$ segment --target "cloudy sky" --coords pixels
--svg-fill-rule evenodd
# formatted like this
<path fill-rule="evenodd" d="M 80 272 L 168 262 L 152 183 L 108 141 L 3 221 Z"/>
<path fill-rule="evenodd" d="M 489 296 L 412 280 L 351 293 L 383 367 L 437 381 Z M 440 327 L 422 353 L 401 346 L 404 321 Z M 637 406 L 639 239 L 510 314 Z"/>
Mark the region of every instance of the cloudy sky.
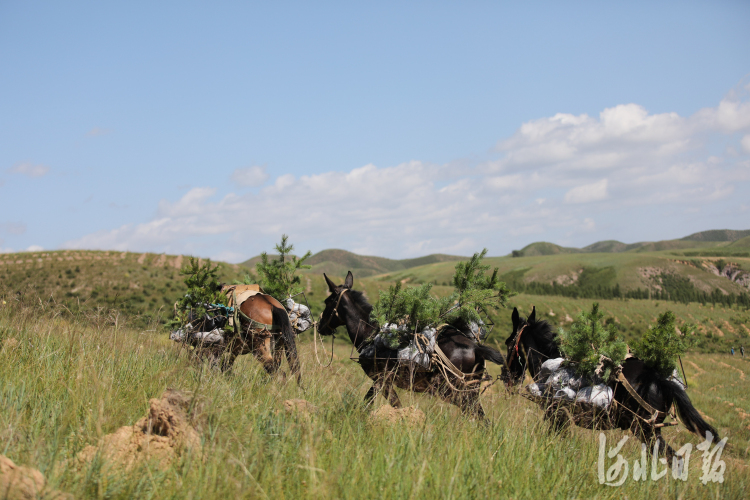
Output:
<path fill-rule="evenodd" d="M 0 251 L 77 248 L 193 254 L 237 262 L 269 249 L 286 232 L 298 250 L 337 248 L 398 259 L 438 252 L 466 255 L 485 247 L 496 256 L 541 240 L 578 247 L 609 238 L 629 242 L 674 238 L 710 228 L 750 229 L 750 2 L 628 2 L 620 6 L 596 2 L 525 2 L 517 6 L 499 2 L 331 2 L 275 2 L 272 7 L 248 2 L 38 2 L 0 1 Z"/>

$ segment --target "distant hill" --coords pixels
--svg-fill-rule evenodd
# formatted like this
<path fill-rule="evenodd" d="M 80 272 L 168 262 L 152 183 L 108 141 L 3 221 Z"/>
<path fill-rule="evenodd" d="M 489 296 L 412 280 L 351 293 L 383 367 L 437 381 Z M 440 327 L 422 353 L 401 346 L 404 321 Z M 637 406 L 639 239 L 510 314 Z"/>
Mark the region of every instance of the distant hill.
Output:
<path fill-rule="evenodd" d="M 732 242 L 728 247 L 729 248 L 736 249 L 734 248 L 750 249 L 750 236 L 745 236 L 745 237 Z"/>
<path fill-rule="evenodd" d="M 581 253 L 583 250 L 576 248 L 563 247 L 549 242 L 536 242 L 528 245 L 521 250 L 521 254 L 524 256 L 542 256 L 563 254 L 576 253 Z"/>
<path fill-rule="evenodd" d="M 313 266 L 312 272 L 319 273 L 324 272 L 331 275 L 342 276 L 351 271 L 358 277 L 364 277 L 392 272 L 400 271 L 411 268 L 436 263 L 454 261 L 466 259 L 466 257 L 438 254 L 433 254 L 417 258 L 397 260 L 373 256 L 362 256 L 342 249 L 329 249 L 317 253 L 308 259 L 307 263 Z"/>
<path fill-rule="evenodd" d="M 695 233 L 680 239 L 664 240 L 653 242 L 640 242 L 628 244 L 615 240 L 607 240 L 596 242 L 581 249 L 569 247 L 564 247 L 548 242 L 537 242 L 529 244 L 521 250 L 516 250 L 511 254 L 516 257 L 542 256 L 575 253 L 599 253 L 650 252 L 674 250 L 685 250 L 715 248 L 720 247 L 736 252 L 740 249 L 750 248 L 750 230 L 712 230 Z"/>
<path fill-rule="evenodd" d="M 681 240 L 686 241 L 717 242 L 733 242 L 746 237 L 750 235 L 750 230 L 736 230 L 722 229 L 720 230 L 712 230 L 704 231 L 692 234 L 681 239 Z"/>
<path fill-rule="evenodd" d="M 583 248 L 583 251 L 589 253 L 617 253 L 629 251 L 637 249 L 648 243 L 640 242 L 638 243 L 628 244 L 615 240 L 606 240 L 604 241 L 597 242 Z"/>
<path fill-rule="evenodd" d="M 392 272 L 400 271 L 411 268 L 435 263 L 462 260 L 467 258 L 443 254 L 433 254 L 416 258 L 399 260 L 373 256 L 364 256 L 340 249 L 327 249 L 312 255 L 305 263 L 312 266 L 311 272 L 319 274 L 324 272 L 334 276 L 344 276 L 348 271 L 352 271 L 356 277 L 364 277 Z M 254 270 L 256 263 L 260 261 L 261 256 L 256 256 L 241 263 L 240 265 Z M 269 254 L 269 259 L 274 259 L 278 256 Z"/>

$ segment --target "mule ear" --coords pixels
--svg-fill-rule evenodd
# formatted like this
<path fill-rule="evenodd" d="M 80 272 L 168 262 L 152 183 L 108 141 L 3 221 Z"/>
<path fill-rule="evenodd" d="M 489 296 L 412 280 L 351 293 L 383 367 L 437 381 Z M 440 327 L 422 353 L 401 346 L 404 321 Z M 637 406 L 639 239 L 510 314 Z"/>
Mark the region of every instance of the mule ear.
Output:
<path fill-rule="evenodd" d="M 527 320 L 528 323 L 533 323 L 536 321 L 535 316 L 535 306 L 532 306 L 532 311 Z"/>
<path fill-rule="evenodd" d="M 353 285 L 353 276 L 351 272 L 352 271 L 349 271 L 346 277 L 344 284 L 345 287 L 351 289 Z"/>
<path fill-rule="evenodd" d="M 336 285 L 329 279 L 325 273 L 323 273 L 326 281 L 328 285 L 330 293 L 334 293 L 336 289 Z"/>
<path fill-rule="evenodd" d="M 516 307 L 515 306 L 512 315 L 512 322 L 514 326 L 518 323 L 519 319 L 519 315 L 518 311 Z"/>

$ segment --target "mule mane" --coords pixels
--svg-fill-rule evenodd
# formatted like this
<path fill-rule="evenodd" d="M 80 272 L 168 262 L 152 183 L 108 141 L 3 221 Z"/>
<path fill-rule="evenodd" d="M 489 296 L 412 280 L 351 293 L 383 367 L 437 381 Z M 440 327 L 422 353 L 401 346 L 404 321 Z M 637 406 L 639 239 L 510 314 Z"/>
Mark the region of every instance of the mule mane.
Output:
<path fill-rule="evenodd" d="M 529 332 L 537 343 L 539 347 L 546 356 L 560 357 L 561 354 L 557 340 L 557 334 L 546 320 L 538 320 L 528 324 L 528 328 Z"/>
<path fill-rule="evenodd" d="M 372 311 L 373 307 L 366 299 L 363 292 L 354 290 L 352 289 L 348 289 L 348 293 L 353 302 L 363 311 L 366 315 L 365 321 L 369 321 L 370 315 Z"/>

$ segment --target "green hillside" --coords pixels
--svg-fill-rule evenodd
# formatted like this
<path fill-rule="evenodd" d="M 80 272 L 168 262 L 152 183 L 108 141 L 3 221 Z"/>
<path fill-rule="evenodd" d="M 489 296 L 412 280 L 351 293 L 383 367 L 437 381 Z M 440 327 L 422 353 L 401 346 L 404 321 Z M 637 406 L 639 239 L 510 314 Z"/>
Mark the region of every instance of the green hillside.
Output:
<path fill-rule="evenodd" d="M 681 240 L 690 241 L 721 242 L 731 242 L 750 236 L 750 230 L 735 230 L 723 229 L 721 230 L 711 230 L 695 233 L 685 237 Z"/>
<path fill-rule="evenodd" d="M 422 257 L 398 260 L 372 256 L 364 256 L 340 249 L 327 249 L 312 255 L 305 263 L 312 266 L 315 273 L 325 273 L 334 275 L 345 274 L 350 270 L 360 276 L 369 276 L 406 269 L 438 262 L 458 261 L 467 258 L 465 257 L 442 254 L 433 254 Z M 261 256 L 256 256 L 241 263 L 240 265 L 254 270 L 256 263 L 260 261 Z M 269 258 L 273 259 L 277 256 L 269 254 Z"/>
<path fill-rule="evenodd" d="M 750 249 L 750 236 L 747 236 L 732 242 L 726 247 L 733 249 Z"/>
<path fill-rule="evenodd" d="M 512 255 L 517 257 L 524 256 L 556 255 L 566 253 L 611 253 L 634 252 L 653 252 L 671 250 L 685 250 L 702 249 L 704 253 L 725 254 L 732 255 L 737 248 L 750 248 L 750 230 L 723 230 L 712 230 L 695 233 L 680 239 L 651 242 L 640 242 L 628 244 L 615 240 L 607 240 L 596 242 L 581 249 L 561 246 L 547 242 L 536 242 L 528 245 L 519 251 L 514 251 Z M 719 248 L 723 250 L 710 250 Z"/>
<path fill-rule="evenodd" d="M 313 271 L 317 273 L 325 273 L 334 275 L 343 274 L 350 270 L 358 275 L 363 277 L 408 269 L 414 267 L 440 262 L 453 262 L 464 259 L 464 257 L 441 254 L 434 254 L 417 258 L 397 260 L 372 256 L 362 256 L 345 250 L 335 249 L 328 249 L 315 254 L 308 259 L 307 263 L 313 266 Z"/>
<path fill-rule="evenodd" d="M 590 253 L 617 253 L 629 250 L 634 245 L 629 245 L 616 240 L 605 240 L 587 246 L 583 248 L 583 251 Z M 638 244 L 633 244 L 637 246 Z"/>
<path fill-rule="evenodd" d="M 524 256 L 543 256 L 582 252 L 582 249 L 564 247 L 548 242 L 536 242 L 526 246 L 521 250 L 519 255 Z"/>
<path fill-rule="evenodd" d="M 186 290 L 178 270 L 190 259 L 186 256 L 143 253 L 95 251 L 49 251 L 33 253 L 0 254 L 0 288 L 14 294 L 38 296 L 42 301 L 64 305 L 73 311 L 82 310 L 110 309 L 124 312 L 132 321 L 141 326 L 145 326 L 154 321 L 162 323 L 171 316 L 173 304 Z M 236 265 L 221 264 L 220 277 L 223 282 L 231 282 L 244 276 L 245 270 Z"/>

